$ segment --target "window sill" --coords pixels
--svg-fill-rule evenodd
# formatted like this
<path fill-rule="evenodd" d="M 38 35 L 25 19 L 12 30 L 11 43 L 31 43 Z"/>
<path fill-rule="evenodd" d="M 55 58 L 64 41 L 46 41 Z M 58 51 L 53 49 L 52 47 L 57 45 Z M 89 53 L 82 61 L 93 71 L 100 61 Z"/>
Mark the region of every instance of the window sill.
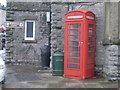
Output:
<path fill-rule="evenodd" d="M 37 43 L 37 40 L 23 40 L 22 43 Z"/>

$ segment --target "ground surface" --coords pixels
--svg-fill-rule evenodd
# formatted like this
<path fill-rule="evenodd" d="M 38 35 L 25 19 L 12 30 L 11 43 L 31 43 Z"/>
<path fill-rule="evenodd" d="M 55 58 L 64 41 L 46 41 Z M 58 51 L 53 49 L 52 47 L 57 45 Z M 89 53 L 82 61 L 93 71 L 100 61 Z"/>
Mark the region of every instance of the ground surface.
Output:
<path fill-rule="evenodd" d="M 1 86 L 4 88 L 118 88 L 118 82 L 116 81 L 108 81 L 103 78 L 104 77 L 97 77 L 89 78 L 84 80 L 80 80 L 65 78 L 61 76 L 52 76 L 52 73 L 44 70 L 39 70 L 39 68 L 34 66 L 18 66 L 8 65 L 7 64 L 6 81 L 5 85 Z"/>

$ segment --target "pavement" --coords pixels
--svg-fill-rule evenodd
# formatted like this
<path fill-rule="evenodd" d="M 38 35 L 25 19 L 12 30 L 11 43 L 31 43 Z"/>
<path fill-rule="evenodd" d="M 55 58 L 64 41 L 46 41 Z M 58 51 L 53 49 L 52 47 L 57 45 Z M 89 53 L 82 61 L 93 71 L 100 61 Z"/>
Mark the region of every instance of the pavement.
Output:
<path fill-rule="evenodd" d="M 118 81 L 108 81 L 104 78 L 99 76 L 97 76 L 83 80 L 78 80 L 74 79 L 66 78 L 62 76 L 53 76 L 51 72 L 48 70 L 41 70 L 40 67 L 38 67 L 30 65 L 12 65 L 8 64 L 10 65 L 6 65 L 7 70 L 6 73 L 6 81 L 4 85 L 3 84 L 2 88 L 118 88 Z"/>
<path fill-rule="evenodd" d="M 0 90 L 2 89 L 2 84 L 0 84 Z"/>

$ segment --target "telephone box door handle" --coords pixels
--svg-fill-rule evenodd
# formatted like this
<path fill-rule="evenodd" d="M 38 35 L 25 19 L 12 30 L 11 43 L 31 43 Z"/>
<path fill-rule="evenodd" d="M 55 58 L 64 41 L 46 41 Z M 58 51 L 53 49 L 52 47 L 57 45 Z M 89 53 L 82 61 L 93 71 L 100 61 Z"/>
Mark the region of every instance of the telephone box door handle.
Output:
<path fill-rule="evenodd" d="M 83 45 L 83 42 L 80 42 L 81 45 Z"/>
<path fill-rule="evenodd" d="M 84 44 L 83 43 L 83 42 L 79 42 L 79 46 Z"/>

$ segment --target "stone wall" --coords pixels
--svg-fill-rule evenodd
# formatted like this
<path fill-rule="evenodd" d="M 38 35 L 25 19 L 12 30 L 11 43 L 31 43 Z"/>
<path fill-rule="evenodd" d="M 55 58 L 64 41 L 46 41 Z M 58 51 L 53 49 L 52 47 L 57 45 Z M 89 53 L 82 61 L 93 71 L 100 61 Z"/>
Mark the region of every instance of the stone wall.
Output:
<path fill-rule="evenodd" d="M 0 4 L 0 26 L 3 24 L 5 24 L 6 18 L 6 11 L 4 6 L 3 8 Z"/>
<path fill-rule="evenodd" d="M 95 3 L 89 2 L 91 3 L 68 3 L 73 7 L 73 11 L 75 9 L 86 9 L 92 11 L 96 16 L 96 32 L 97 36 L 96 45 L 96 57 L 95 62 L 96 70 L 97 74 L 102 74 L 103 72 L 103 66 L 105 61 L 104 60 L 105 48 L 102 44 L 102 42 L 104 38 L 104 18 L 105 20 L 104 13 L 104 3 Z M 64 38 L 64 14 L 68 12 L 68 4 L 66 3 L 53 3 L 51 6 L 52 13 L 51 17 L 52 16 L 51 20 L 52 25 L 51 28 L 52 26 L 51 35 L 51 51 L 53 54 L 56 50 L 63 51 L 64 41 L 63 42 Z"/>
<path fill-rule="evenodd" d="M 51 16 L 51 51 L 52 55 L 55 51 L 59 50 L 60 51 L 65 51 L 63 50 L 64 44 L 64 14 L 67 13 L 67 6 L 68 8 L 67 4 L 61 3 L 57 4 L 59 3 L 55 4 L 54 2 L 51 6 L 51 13 L 52 11 Z"/>
<path fill-rule="evenodd" d="M 105 58 L 104 71 L 103 69 L 104 74 L 102 74 L 106 77 L 107 77 L 108 80 L 114 80 L 118 79 L 119 70 L 118 68 L 120 64 L 119 62 L 120 58 L 119 60 L 120 52 L 120 40 L 119 35 L 120 31 L 119 26 L 120 25 L 119 22 L 119 17 L 120 15 L 119 10 L 120 4 L 117 2 L 106 2 L 105 5 L 105 18 L 106 16 L 105 21 L 106 21 L 105 24 L 105 32 L 104 39 L 103 43 L 105 48 Z"/>
<path fill-rule="evenodd" d="M 120 46 L 118 45 L 109 45 L 105 46 L 105 62 L 103 72 L 105 73 L 103 75 L 109 80 L 114 80 L 118 79 L 118 70 L 119 72 L 118 68 L 119 64 L 120 66 L 119 61 L 120 52 L 119 54 Z"/>
<path fill-rule="evenodd" d="M 6 44 L 6 50 L 7 54 L 6 56 L 6 60 L 12 62 L 10 63 L 21 64 L 31 64 L 40 65 L 41 59 L 41 52 L 40 48 L 45 45 L 48 45 L 49 43 L 49 34 L 50 30 L 49 23 L 47 23 L 46 18 L 46 12 L 50 11 L 49 3 L 23 3 L 15 2 L 17 3 L 11 2 L 10 2 L 6 5 L 8 5 L 7 16 L 7 21 L 15 22 L 17 21 L 21 22 L 25 22 L 25 20 L 35 20 L 35 40 L 31 41 L 27 40 L 27 42 L 24 37 L 25 35 L 25 27 L 19 28 L 11 28 L 7 29 Z"/>

